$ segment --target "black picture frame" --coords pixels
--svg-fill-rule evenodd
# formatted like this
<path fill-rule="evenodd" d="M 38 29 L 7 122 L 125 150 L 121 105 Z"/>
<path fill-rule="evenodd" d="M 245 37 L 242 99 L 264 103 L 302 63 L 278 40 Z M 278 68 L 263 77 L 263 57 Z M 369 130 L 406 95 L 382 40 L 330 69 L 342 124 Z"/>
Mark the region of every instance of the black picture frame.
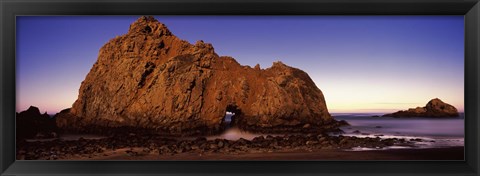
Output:
<path fill-rule="evenodd" d="M 457 175 L 470 176 L 479 175 L 479 126 L 479 89 L 480 7 L 479 0 L 296 0 L 196 0 L 162 0 L 158 1 L 146 0 L 107 0 L 101 1 L 85 0 L 0 0 L 1 22 L 0 71 L 0 123 L 1 127 L 0 134 L 0 175 L 135 175 L 317 175 Z M 20 15 L 465 15 L 465 157 L 465 161 L 15 161 L 15 17 Z"/>

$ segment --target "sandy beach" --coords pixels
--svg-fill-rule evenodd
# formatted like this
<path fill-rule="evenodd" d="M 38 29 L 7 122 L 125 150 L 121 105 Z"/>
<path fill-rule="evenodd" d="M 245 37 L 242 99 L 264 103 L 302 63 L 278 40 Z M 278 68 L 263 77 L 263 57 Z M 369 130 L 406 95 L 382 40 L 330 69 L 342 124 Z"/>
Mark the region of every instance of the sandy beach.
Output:
<path fill-rule="evenodd" d="M 307 150 L 266 152 L 262 151 L 252 151 L 244 153 L 233 154 L 211 153 L 184 153 L 169 155 L 160 155 L 152 153 L 146 153 L 141 151 L 141 148 L 135 148 L 131 151 L 138 152 L 134 157 L 130 152 L 125 152 L 132 150 L 129 148 L 120 149 L 113 151 L 107 151 L 101 154 L 97 154 L 88 156 L 77 156 L 67 159 L 70 160 L 168 160 L 172 161 L 179 160 L 231 160 L 235 161 L 242 160 L 297 160 L 344 160 L 426 160 L 464 160 L 464 147 L 450 147 L 448 148 L 411 149 L 397 149 L 381 150 L 359 151 L 348 151 L 337 149 L 322 149 L 307 151 Z"/>

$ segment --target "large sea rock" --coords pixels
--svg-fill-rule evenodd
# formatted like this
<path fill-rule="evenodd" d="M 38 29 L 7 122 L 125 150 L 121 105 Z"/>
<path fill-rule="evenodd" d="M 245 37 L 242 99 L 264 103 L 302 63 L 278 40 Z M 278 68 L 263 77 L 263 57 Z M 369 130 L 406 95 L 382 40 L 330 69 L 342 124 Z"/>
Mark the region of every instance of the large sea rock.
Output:
<path fill-rule="evenodd" d="M 396 113 L 386 114 L 382 116 L 386 117 L 458 117 L 459 115 L 457 109 L 453 106 L 444 102 L 437 98 L 431 100 L 427 103 L 425 107 L 421 107 L 411 108 L 407 110 L 395 112 Z"/>
<path fill-rule="evenodd" d="M 30 106 L 28 109 L 19 113 L 16 113 L 16 139 L 37 138 L 45 138 L 56 137 L 58 130 L 55 122 L 55 118 L 51 118 L 47 113 L 41 114 L 39 109 L 34 106 Z"/>
<path fill-rule="evenodd" d="M 329 130 L 336 128 L 337 123 L 328 112 L 322 91 L 317 87 L 307 73 L 299 69 L 288 66 L 280 62 L 276 62 L 269 68 L 261 69 L 259 65 L 253 67 L 240 65 L 233 57 L 216 55 L 212 45 L 201 41 L 192 44 L 178 38 L 163 24 L 152 17 L 141 17 L 131 25 L 127 34 L 113 38 L 101 48 L 97 60 L 81 85 L 78 97 L 72 107 L 57 115 L 57 123 L 62 129 L 93 130 L 103 128 L 128 127 L 177 134 L 213 132 L 221 130 L 226 111 L 235 113 L 232 123 L 242 129 L 254 131 L 294 131 L 298 129 Z"/>

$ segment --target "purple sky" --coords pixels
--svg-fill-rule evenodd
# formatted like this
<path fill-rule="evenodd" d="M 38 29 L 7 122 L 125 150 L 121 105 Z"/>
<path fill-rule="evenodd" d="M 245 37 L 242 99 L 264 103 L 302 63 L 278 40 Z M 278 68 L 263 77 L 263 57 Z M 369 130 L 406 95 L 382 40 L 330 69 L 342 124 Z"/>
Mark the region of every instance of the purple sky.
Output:
<path fill-rule="evenodd" d="M 323 92 L 330 112 L 387 112 L 419 106 L 423 106 L 432 98 L 439 98 L 463 111 L 464 105 L 464 16 L 155 16 L 159 21 L 167 25 L 174 35 L 191 43 L 200 40 L 213 44 L 217 54 L 232 56 L 241 64 L 253 66 L 258 63 L 264 68 L 270 67 L 274 61 L 278 60 L 307 72 Z M 17 111 L 25 110 L 31 105 L 39 107 L 41 111 L 55 113 L 71 106 L 77 97 L 80 84 L 96 60 L 100 47 L 110 39 L 126 33 L 129 27 L 139 16 L 44 16 L 40 17 L 18 16 L 17 21 Z"/>

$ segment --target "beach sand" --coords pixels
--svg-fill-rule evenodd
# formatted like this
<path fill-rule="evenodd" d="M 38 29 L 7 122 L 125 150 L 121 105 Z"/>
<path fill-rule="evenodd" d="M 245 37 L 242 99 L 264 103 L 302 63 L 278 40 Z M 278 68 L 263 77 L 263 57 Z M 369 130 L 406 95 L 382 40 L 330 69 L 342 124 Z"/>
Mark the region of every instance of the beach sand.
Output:
<path fill-rule="evenodd" d="M 125 151 L 131 150 L 131 148 L 118 149 L 114 151 L 105 151 L 105 153 L 88 156 L 76 156 L 64 159 L 67 160 L 168 160 L 172 161 L 179 160 L 277 160 L 331 160 L 464 160 L 464 147 L 450 147 L 448 148 L 407 149 L 372 150 L 368 151 L 346 151 L 338 149 L 320 149 L 309 151 L 301 150 L 303 151 L 279 151 L 275 152 L 253 151 L 246 153 L 231 154 L 215 153 L 185 153 L 169 155 L 161 155 L 154 153 L 148 153 L 142 152 L 140 148 L 133 148 L 133 152 L 139 152 L 134 155 Z"/>

